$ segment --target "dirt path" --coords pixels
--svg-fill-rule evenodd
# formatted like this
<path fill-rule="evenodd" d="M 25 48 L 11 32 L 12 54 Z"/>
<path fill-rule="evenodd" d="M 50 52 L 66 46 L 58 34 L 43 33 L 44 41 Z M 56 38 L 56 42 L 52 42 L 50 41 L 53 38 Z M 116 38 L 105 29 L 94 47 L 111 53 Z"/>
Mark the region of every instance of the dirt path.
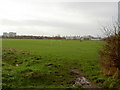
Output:
<path fill-rule="evenodd" d="M 71 69 L 71 73 L 75 74 L 76 78 L 74 82 L 73 87 L 78 86 L 76 87 L 89 88 L 102 88 L 100 87 L 92 82 L 93 81 L 88 80 L 85 76 L 83 72 L 82 74 L 82 70 L 81 72 L 80 70 L 75 68 L 76 69 Z"/>

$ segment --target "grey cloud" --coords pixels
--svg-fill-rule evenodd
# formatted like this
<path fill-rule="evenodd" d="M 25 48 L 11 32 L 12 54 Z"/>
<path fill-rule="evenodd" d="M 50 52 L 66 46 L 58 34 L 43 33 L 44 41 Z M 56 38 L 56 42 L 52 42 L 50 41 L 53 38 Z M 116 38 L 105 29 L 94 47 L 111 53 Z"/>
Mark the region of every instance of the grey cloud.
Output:
<path fill-rule="evenodd" d="M 72 22 L 68 23 L 64 22 L 52 21 L 46 22 L 48 21 L 36 20 L 29 20 L 19 21 L 9 20 L 3 19 L 5 20 L 0 20 L 3 22 L 0 24 L 8 26 L 18 26 L 18 27 L 22 26 L 20 27 L 25 26 L 40 26 L 38 27 L 43 26 L 49 27 L 48 26 L 60 28 L 60 27 L 68 29 L 72 29 L 73 30 L 78 29 L 84 27 L 86 27 L 86 25 L 77 23 L 70 23 Z"/>
<path fill-rule="evenodd" d="M 89 14 L 87 15 L 91 14 L 96 17 L 111 17 L 111 15 L 116 17 L 118 15 L 116 13 L 118 12 L 117 7 L 118 7 L 118 3 L 116 2 L 78 2 L 80 3 L 76 2 L 72 2 L 68 3 L 61 3 L 61 4 L 63 7 L 62 8 L 67 11 L 68 10 L 72 11 L 73 12 L 77 11 L 75 12 L 81 12 L 81 10 L 83 10 L 87 13 Z"/>
<path fill-rule="evenodd" d="M 75 15 L 72 16 L 76 16 L 78 15 L 82 13 L 84 15 L 88 16 L 89 19 L 89 15 L 91 19 L 88 20 L 96 19 L 93 21 L 95 22 L 87 23 L 78 23 L 72 22 L 71 18 L 70 17 L 70 22 L 62 21 L 58 21 L 55 19 L 47 21 L 47 19 L 45 20 L 41 20 L 39 19 L 43 17 L 39 17 L 39 15 L 38 15 L 38 19 L 36 19 L 30 20 L 32 19 L 24 20 L 20 20 L 4 19 L 0 20 L 0 25 L 5 26 L 13 26 L 17 27 L 16 30 L 16 31 L 21 32 L 26 32 L 23 30 L 27 29 L 26 30 L 31 32 L 35 34 L 40 31 L 40 27 L 45 26 L 43 27 L 48 27 L 48 30 L 47 34 L 62 34 L 67 35 L 72 34 L 76 35 L 81 34 L 79 35 L 86 34 L 91 34 L 91 35 L 95 34 L 99 34 L 101 32 L 98 29 L 98 25 L 99 23 L 96 23 L 99 17 L 100 23 L 105 23 L 104 24 L 104 26 L 107 21 L 109 24 L 108 18 L 109 20 L 111 17 L 111 21 L 112 19 L 112 17 L 117 18 L 117 2 L 113 3 L 115 2 L 108 3 L 110 2 L 104 3 L 106 2 L 97 3 L 99 2 L 95 3 L 96 2 L 92 3 L 88 2 L 89 3 L 75 2 L 64 2 L 64 3 L 49 3 L 45 4 L 46 6 L 50 4 L 51 7 L 53 5 L 53 8 L 59 7 L 61 11 L 61 12 L 57 11 L 59 13 L 61 13 L 63 11 L 64 14 L 68 13 L 66 12 L 70 12 Z M 40 12 L 39 7 L 39 3 L 35 3 L 33 0 L 34 3 L 33 8 L 35 4 L 36 5 L 37 5 L 38 10 L 37 11 L 35 8 L 36 12 Z M 101 20 L 103 18 L 106 20 L 106 22 Z M 37 17 L 37 14 L 36 16 L 33 12 L 33 16 Z M 34 28 L 35 26 L 39 27 L 38 29 Z M 24 3 L 26 6 L 26 3 L 22 2 L 20 3 Z M 45 9 L 50 9 L 49 7 Z M 25 27 L 29 27 L 30 28 L 25 28 Z M 50 30 L 49 28 L 50 26 L 51 28 Z M 31 15 L 32 14 L 28 15 L 31 16 Z M 59 17 L 62 18 L 62 17 L 63 16 Z M 34 10 L 34 8 L 32 9 Z M 66 13 L 64 13 L 65 11 Z M 50 18 L 49 16 L 48 18 Z M 31 4 L 32 6 L 32 3 Z M 54 15 L 54 12 L 53 13 Z M 77 15 L 76 14 L 77 12 Z M 42 34 L 42 31 L 41 32 Z M 44 33 L 45 35 L 45 32 Z"/>

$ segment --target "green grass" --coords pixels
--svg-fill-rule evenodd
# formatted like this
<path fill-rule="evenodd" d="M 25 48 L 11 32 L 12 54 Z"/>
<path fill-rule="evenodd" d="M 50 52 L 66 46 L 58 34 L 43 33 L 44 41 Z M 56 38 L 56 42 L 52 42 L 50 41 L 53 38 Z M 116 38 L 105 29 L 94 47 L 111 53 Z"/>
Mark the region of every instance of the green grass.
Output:
<path fill-rule="evenodd" d="M 104 43 L 103 41 L 84 41 L 80 42 L 79 40 L 43 40 L 23 39 L 3 39 L 2 41 L 3 47 L 7 49 L 3 51 L 3 65 L 4 63 L 3 70 L 3 86 L 6 87 L 12 87 L 37 88 L 65 88 L 72 87 L 72 84 L 75 78 L 75 75 L 71 74 L 71 69 L 73 68 L 77 68 L 83 71 L 88 78 L 92 80 L 99 85 L 103 87 L 113 87 L 117 84 L 107 84 L 110 83 L 110 80 L 114 80 L 116 79 L 109 78 L 102 75 L 100 70 L 99 67 L 99 55 L 98 53 Z M 17 62 L 22 63 L 18 66 L 15 66 L 16 61 Z M 9 50 L 6 48 L 15 48 L 17 50 Z M 26 51 L 31 52 L 31 54 L 23 52 Z M 24 50 L 25 51 L 20 51 L 20 50 Z M 15 83 L 18 82 L 20 83 Z"/>

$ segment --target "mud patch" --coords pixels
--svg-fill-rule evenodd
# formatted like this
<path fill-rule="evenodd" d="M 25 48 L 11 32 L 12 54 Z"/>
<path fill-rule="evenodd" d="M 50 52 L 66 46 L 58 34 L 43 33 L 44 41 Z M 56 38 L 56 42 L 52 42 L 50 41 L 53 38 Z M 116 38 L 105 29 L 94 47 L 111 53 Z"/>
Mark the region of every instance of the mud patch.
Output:
<path fill-rule="evenodd" d="M 75 79 L 74 82 L 73 87 L 77 87 L 88 88 L 102 88 L 100 87 L 99 86 L 95 84 L 91 81 L 87 79 L 83 72 L 78 69 L 74 68 L 75 69 L 71 69 L 71 73 L 75 75 Z"/>

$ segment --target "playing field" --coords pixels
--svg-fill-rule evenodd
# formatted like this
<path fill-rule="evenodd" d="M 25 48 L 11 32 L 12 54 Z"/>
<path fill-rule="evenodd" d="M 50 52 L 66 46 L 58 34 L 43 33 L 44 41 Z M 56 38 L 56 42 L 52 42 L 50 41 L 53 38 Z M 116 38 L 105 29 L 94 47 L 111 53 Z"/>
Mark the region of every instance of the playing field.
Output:
<path fill-rule="evenodd" d="M 4 87 L 23 87 L 27 88 L 34 87 L 32 88 L 39 87 L 54 87 L 72 87 L 72 83 L 75 79 L 75 75 L 71 74 L 71 70 L 75 68 L 80 70 L 84 72 L 87 77 L 95 82 L 97 82 L 99 79 L 105 81 L 106 77 L 104 77 L 100 74 L 101 72 L 99 68 L 99 51 L 104 43 L 103 41 L 89 41 L 69 40 L 46 40 L 26 39 L 3 39 L 2 42 L 3 48 L 5 49 L 3 52 L 4 57 L 3 60 L 4 65 L 3 68 L 4 69 L 3 76 Z M 30 52 L 30 54 L 27 54 L 19 52 L 17 52 L 22 50 L 25 51 Z M 103 85 L 103 82 L 99 82 L 98 85 Z M 5 74 L 9 73 L 12 77 L 10 77 Z M 17 62 L 22 62 L 17 66 L 16 67 Z M 13 47 L 16 51 L 12 51 Z M 15 83 L 17 80 L 18 84 Z M 6 79 L 10 79 L 10 81 L 8 80 Z M 19 77 L 19 79 L 16 78 Z"/>
<path fill-rule="evenodd" d="M 3 39 L 2 41 L 3 47 L 8 48 L 14 48 L 19 49 L 30 51 L 37 54 L 42 55 L 49 56 L 47 55 L 57 56 L 69 58 L 74 59 L 80 60 L 81 59 L 94 59 L 98 60 L 98 52 L 101 47 L 101 45 L 104 43 L 101 41 L 84 41 L 80 42 L 79 40 L 41 40 L 25 39 Z"/>

